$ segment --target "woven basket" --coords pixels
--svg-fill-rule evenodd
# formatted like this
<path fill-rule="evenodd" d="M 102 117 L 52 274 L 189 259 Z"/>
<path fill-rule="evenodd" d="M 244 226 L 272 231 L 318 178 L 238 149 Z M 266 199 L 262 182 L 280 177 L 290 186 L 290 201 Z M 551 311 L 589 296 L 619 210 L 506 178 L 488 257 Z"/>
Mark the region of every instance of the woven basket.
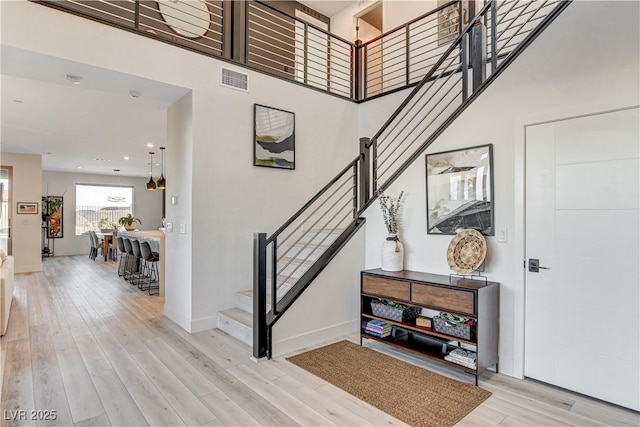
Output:
<path fill-rule="evenodd" d="M 435 331 L 468 340 L 471 340 L 475 339 L 475 325 L 470 325 L 463 323 L 456 323 L 450 322 L 439 316 L 435 316 L 432 320 L 433 328 Z"/>
<path fill-rule="evenodd" d="M 416 307 L 407 307 L 403 309 L 372 301 L 371 304 L 373 315 L 379 317 L 400 322 L 412 322 L 420 313 L 422 308 Z"/>

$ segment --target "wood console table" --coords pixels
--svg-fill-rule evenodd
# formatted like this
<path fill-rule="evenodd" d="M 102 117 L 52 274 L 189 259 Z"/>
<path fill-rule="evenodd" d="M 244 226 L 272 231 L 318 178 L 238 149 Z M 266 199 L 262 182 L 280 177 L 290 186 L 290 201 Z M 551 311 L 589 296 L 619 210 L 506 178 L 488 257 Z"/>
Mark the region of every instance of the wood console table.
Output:
<path fill-rule="evenodd" d="M 498 372 L 499 300 L 499 283 L 457 278 L 451 280 L 449 276 L 410 271 L 390 272 L 375 269 L 361 272 L 361 344 L 363 338 L 371 339 L 430 358 L 462 370 L 475 376 L 476 386 L 478 381 L 478 376 L 489 367 L 494 366 Z M 398 321 L 374 315 L 371 304 L 381 300 L 405 305 L 414 310 L 427 309 L 431 312 L 449 313 L 468 318 L 475 322 L 474 334 L 467 339 L 436 331 L 433 327 L 419 326 L 414 319 Z M 476 367 L 472 368 L 446 360 L 445 356 L 453 350 L 462 347 L 476 351 Z M 367 323 L 373 319 L 378 319 L 392 326 L 394 333 L 385 337 L 378 337 L 366 331 Z"/>

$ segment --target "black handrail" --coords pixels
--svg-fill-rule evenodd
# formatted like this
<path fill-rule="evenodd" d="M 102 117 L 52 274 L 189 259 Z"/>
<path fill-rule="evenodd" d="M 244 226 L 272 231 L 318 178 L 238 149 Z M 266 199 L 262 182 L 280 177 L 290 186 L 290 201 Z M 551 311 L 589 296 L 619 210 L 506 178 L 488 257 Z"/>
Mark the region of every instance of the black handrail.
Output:
<path fill-rule="evenodd" d="M 484 6 L 468 24 L 453 42 L 447 50 L 430 70 L 414 88 L 408 96 L 394 112 L 375 135 L 371 139 L 369 145 L 373 144 L 400 114 L 416 95 L 420 90 L 431 78 L 442 64 L 449 56 L 454 49 L 456 49 L 461 42 L 462 38 L 465 37 L 471 28 L 491 6 L 493 1 Z"/>
<path fill-rule="evenodd" d="M 268 313 L 257 313 L 254 318 L 254 327 L 261 330 L 254 330 L 254 357 L 271 356 L 272 328 L 274 324 L 324 267 L 328 262 L 365 221 L 360 217 L 380 193 L 376 191 L 369 195 L 369 183 L 373 175 L 373 184 L 377 185 L 376 140 L 400 115 L 428 81 L 433 81 L 440 67 L 452 54 L 456 48 L 460 47 L 460 54 L 456 53 L 444 70 L 440 70 L 439 77 L 462 71 L 462 100 L 459 106 L 417 147 L 410 145 L 414 150 L 379 188 L 384 189 L 402 173 L 504 70 L 568 5 L 572 1 L 564 0 L 535 27 L 520 43 L 487 78 L 483 74 L 488 63 L 486 56 L 475 57 L 473 71 L 480 74 L 474 75 L 474 86 L 468 95 L 467 73 L 469 68 L 467 35 L 473 31 L 475 35 L 482 34 L 482 27 L 478 27 L 481 33 L 471 29 L 477 24 L 481 23 L 484 15 L 490 13 L 493 19 L 491 37 L 496 38 L 495 23 L 495 0 L 485 4 L 472 20 L 467 24 L 445 52 L 414 89 L 371 140 L 364 138 L 360 140 L 361 154 L 349 164 L 269 239 L 276 243 L 278 235 L 298 218 L 350 169 L 354 170 L 353 196 L 354 200 L 353 224 L 340 237 L 339 242 L 323 253 L 320 260 L 312 265 L 310 269 L 279 302 L 276 296 L 272 295 L 272 310 Z M 254 260 L 256 267 L 262 269 L 254 272 L 255 309 L 265 311 L 266 295 L 266 234 L 256 234 L 254 238 L 256 245 L 255 253 L 264 258 Z M 456 55 L 460 55 L 460 63 L 455 65 L 453 70 L 447 70 Z M 277 293 L 275 277 L 272 281 L 272 294 Z M 496 53 L 492 52 L 491 64 L 496 64 Z M 275 243 L 273 257 L 274 275 L 275 273 Z M 475 80 L 480 75 L 480 83 L 476 85 Z M 360 207 L 358 211 L 356 201 L 359 197 Z M 421 136 L 427 126 L 414 140 Z M 416 120 L 415 115 L 408 120 Z M 405 120 L 406 114 L 399 120 Z"/>
<path fill-rule="evenodd" d="M 356 158 L 352 161 L 332 179 L 301 208 L 294 214 L 279 228 L 270 236 L 266 240 L 266 244 L 271 244 L 278 235 L 279 235 L 297 219 L 316 201 L 351 168 L 358 163 L 361 157 L 359 154 Z"/>
<path fill-rule="evenodd" d="M 362 44 L 362 46 L 368 45 L 377 41 L 397 31 L 409 26 L 414 23 L 423 19 L 429 16 L 437 13 L 446 8 L 455 4 L 459 3 L 459 0 L 453 0 L 443 5 L 439 6 L 432 10 L 422 15 L 392 29 Z"/>

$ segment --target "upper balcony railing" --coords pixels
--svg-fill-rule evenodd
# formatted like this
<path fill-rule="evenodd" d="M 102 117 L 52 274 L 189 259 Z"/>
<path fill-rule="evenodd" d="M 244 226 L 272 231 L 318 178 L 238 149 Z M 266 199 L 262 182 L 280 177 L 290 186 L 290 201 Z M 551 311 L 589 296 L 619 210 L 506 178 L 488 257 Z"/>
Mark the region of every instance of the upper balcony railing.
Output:
<path fill-rule="evenodd" d="M 469 16 L 465 8 L 466 2 L 454 0 L 376 38 L 358 46 L 317 26 L 283 12 L 262 1 L 179 0 L 31 0 L 36 2 L 211 56 L 230 61 L 338 96 L 356 101 L 365 100 L 417 84 L 457 36 L 465 23 L 459 17 Z"/>

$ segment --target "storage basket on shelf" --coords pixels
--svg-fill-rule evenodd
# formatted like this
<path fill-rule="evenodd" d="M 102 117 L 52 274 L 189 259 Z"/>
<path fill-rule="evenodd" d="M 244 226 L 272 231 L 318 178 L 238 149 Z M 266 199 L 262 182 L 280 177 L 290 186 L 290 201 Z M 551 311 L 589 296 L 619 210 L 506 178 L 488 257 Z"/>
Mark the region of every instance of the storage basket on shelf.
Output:
<path fill-rule="evenodd" d="M 372 315 L 399 322 L 411 322 L 420 314 L 421 308 L 396 303 L 391 301 L 379 300 L 371 300 Z"/>
<path fill-rule="evenodd" d="M 474 319 L 470 319 L 460 316 L 454 315 L 450 313 L 441 313 L 441 314 L 432 318 L 432 326 L 435 331 L 468 340 L 474 340 L 476 333 L 476 322 Z"/>

